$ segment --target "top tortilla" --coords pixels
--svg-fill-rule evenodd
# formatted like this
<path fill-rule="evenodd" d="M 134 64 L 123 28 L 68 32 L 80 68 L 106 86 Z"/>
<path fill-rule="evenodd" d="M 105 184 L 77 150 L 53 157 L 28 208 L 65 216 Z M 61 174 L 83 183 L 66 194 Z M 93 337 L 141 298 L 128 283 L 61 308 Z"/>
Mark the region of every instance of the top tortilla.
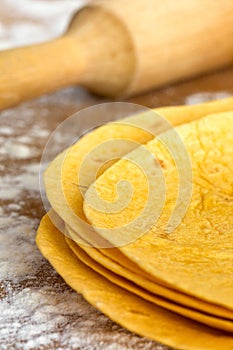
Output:
<path fill-rule="evenodd" d="M 156 279 L 169 283 L 174 288 L 185 292 L 207 301 L 221 305 L 232 310 L 233 306 L 233 205 L 233 180 L 232 176 L 233 168 L 233 111 L 209 116 L 194 122 L 177 127 L 177 131 L 184 143 L 190 157 L 193 174 L 193 188 L 192 199 L 182 223 L 170 234 L 166 231 L 170 216 L 176 200 L 178 191 L 178 178 L 177 171 L 174 161 L 167 150 L 158 139 L 154 139 L 144 146 L 155 158 L 159 158 L 162 164 L 167 186 L 165 207 L 160 217 L 147 234 L 136 240 L 132 231 L 131 243 L 117 248 L 127 257 Z M 131 232 L 123 228 L 142 214 L 142 209 L 148 198 L 148 184 L 142 171 L 132 162 L 122 159 L 105 171 L 88 190 L 85 195 L 84 210 L 87 218 L 101 236 L 118 246 L 119 242 L 119 236 L 123 234 L 130 236 Z M 128 205 L 117 213 L 107 213 L 107 210 L 102 212 L 93 208 L 96 188 L 101 199 L 107 203 L 106 207 L 117 198 L 116 184 L 123 179 L 130 182 L 134 190 L 132 199 Z M 131 152 L 130 158 L 137 161 L 142 146 Z M 173 136 L 170 130 L 163 136 L 171 139 Z M 117 227 L 119 231 L 119 235 L 115 229 Z"/>

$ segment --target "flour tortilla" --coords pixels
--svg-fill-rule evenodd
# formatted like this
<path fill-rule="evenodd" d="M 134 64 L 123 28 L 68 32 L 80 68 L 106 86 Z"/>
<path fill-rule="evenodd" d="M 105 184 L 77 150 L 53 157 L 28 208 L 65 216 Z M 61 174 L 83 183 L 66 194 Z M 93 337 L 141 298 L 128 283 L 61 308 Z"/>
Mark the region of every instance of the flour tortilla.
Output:
<path fill-rule="evenodd" d="M 116 274 L 111 271 L 88 256 L 83 249 L 82 249 L 72 240 L 66 237 L 66 242 L 75 255 L 86 265 L 113 283 L 129 291 L 145 300 L 149 301 L 158 306 L 162 307 L 167 310 L 171 311 L 188 318 L 199 322 L 211 327 L 221 330 L 233 333 L 233 321 L 223 319 L 218 317 L 214 317 L 210 315 L 190 309 L 178 304 L 176 299 L 172 302 L 165 299 L 166 298 L 159 297 L 148 292 Z"/>
<path fill-rule="evenodd" d="M 122 156 L 130 150 L 129 148 L 121 149 L 107 149 L 107 154 L 101 155 L 102 159 L 94 158 L 89 159 L 87 172 L 85 178 L 85 184 L 82 193 L 77 184 L 77 175 L 84 158 L 95 146 L 108 140 L 124 138 L 140 143 L 144 143 L 151 139 L 152 135 L 144 131 L 129 126 L 114 124 L 109 124 L 95 130 L 91 133 L 86 135 L 76 144 L 56 157 L 49 166 L 46 171 L 44 179 L 47 196 L 51 205 L 59 216 L 73 228 L 82 238 L 90 238 L 89 243 L 95 246 L 99 239 L 99 235 L 94 232 L 83 229 L 83 225 L 77 222 L 77 215 L 82 221 L 86 222 L 86 218 L 83 212 L 83 194 L 92 181 L 89 174 L 94 174 L 97 170 L 104 159 L 114 158 Z M 169 120 L 172 124 L 176 125 L 193 120 L 198 119 L 214 111 L 223 111 L 233 109 L 233 98 L 191 106 L 167 107 L 154 110 Z M 105 254 L 118 260 L 127 265 L 129 269 L 136 270 L 142 275 L 153 280 L 153 276 L 142 270 L 116 249 L 105 250 Z M 125 119 L 137 125 L 142 125 L 153 129 L 154 115 L 149 113 L 135 116 Z M 163 280 L 159 282 L 168 285 Z"/>
<path fill-rule="evenodd" d="M 233 310 L 233 214 L 232 207 L 233 201 L 232 194 L 233 182 L 232 178 L 233 168 L 233 111 L 209 116 L 176 128 L 185 145 L 191 158 L 193 173 L 193 196 L 186 215 L 181 224 L 170 234 L 166 233 L 168 221 L 177 196 L 178 180 L 174 163 L 168 152 L 158 139 L 151 140 L 145 147 L 165 164 L 164 170 L 167 186 L 167 199 L 163 213 L 158 221 L 147 234 L 134 242 L 118 248 L 122 253 L 148 273 L 154 276 L 156 281 L 163 281 L 170 284 L 172 288 L 179 290 L 211 303 Z M 88 190 L 85 196 L 84 209 L 86 217 L 100 235 L 114 244 L 118 245 L 118 236 L 112 233 L 112 228 L 123 227 L 140 214 L 140 209 L 146 202 L 147 184 L 140 179 L 134 164 L 124 160 L 119 161 L 104 172 Z M 93 194 L 96 188 L 101 198 L 110 203 L 115 195 L 116 184 L 123 179 L 129 179 L 134 190 L 134 197 L 130 204 L 119 213 L 109 214 L 95 210 L 91 206 Z M 131 159 L 136 159 L 140 148 L 131 153 Z M 172 134 L 168 131 L 163 137 L 171 138 Z"/>
<path fill-rule="evenodd" d="M 53 208 L 59 216 L 84 238 L 88 233 L 89 237 L 93 237 L 94 245 L 99 236 L 92 232 L 86 232 L 86 228 L 77 220 L 77 216 L 86 223 L 86 218 L 83 212 L 83 194 L 93 181 L 93 177 L 101 165 L 105 160 L 114 159 L 121 157 L 135 148 L 140 144 L 144 144 L 153 138 L 153 135 L 145 129 L 157 132 L 157 123 L 155 123 L 155 116 L 153 112 L 148 112 L 124 119 L 119 123 L 111 123 L 103 126 L 86 135 L 70 148 L 59 155 L 52 161 L 45 173 L 44 180 L 47 198 Z M 233 109 L 233 98 L 217 101 L 191 106 L 168 107 L 155 109 L 154 111 L 168 120 L 173 125 L 177 125 L 201 118 L 209 113 Z M 105 147 L 101 155 L 94 155 L 88 158 L 88 163 L 84 173 L 84 183 L 82 183 L 82 190 L 78 186 L 77 175 L 86 156 L 90 153 L 93 148 L 110 140 L 116 139 L 125 139 L 133 142 L 125 143 L 119 147 Z M 128 122 L 132 123 L 135 125 L 142 126 L 144 130 L 125 124 Z M 111 164 L 107 164 L 102 171 Z M 101 171 L 97 174 L 100 175 Z"/>
<path fill-rule="evenodd" d="M 84 298 L 114 321 L 132 331 L 170 346 L 181 349 L 194 350 L 203 350 L 203 346 L 206 350 L 216 350 L 221 349 L 228 350 L 232 350 L 233 346 L 233 337 L 226 333 L 212 329 L 154 305 L 115 285 L 85 265 L 74 255 L 65 242 L 65 237 L 55 228 L 47 215 L 41 221 L 36 240 L 38 245 L 43 255 L 47 258 L 57 271 L 73 289 L 83 294 Z"/>
<path fill-rule="evenodd" d="M 155 295 L 166 299 L 192 309 L 208 314 L 211 316 L 216 316 L 220 318 L 224 318 L 233 321 L 233 314 L 231 311 L 216 305 L 205 302 L 202 300 L 194 298 L 190 296 L 165 287 L 154 282 L 148 279 L 140 274 L 136 270 L 133 272 L 129 270 L 127 265 L 123 265 L 121 260 L 113 260 L 112 257 L 110 258 L 104 254 L 104 253 L 110 249 L 98 249 L 87 245 L 85 241 L 82 241 L 83 244 L 79 247 L 91 258 L 91 260 L 104 267 L 110 271 L 132 282 L 138 286 Z M 80 244 L 81 239 L 80 236 L 77 240 L 77 233 L 73 232 L 69 227 L 67 227 L 68 235 L 71 238 L 67 241 L 73 249 L 79 245 L 75 243 L 76 241 Z M 71 239 L 74 243 L 72 244 L 70 243 Z"/>
<path fill-rule="evenodd" d="M 67 207 L 72 209 L 74 213 L 79 215 L 84 220 L 86 220 L 82 209 L 82 197 L 80 192 L 76 185 L 75 180 L 78 169 L 81 163 L 80 156 L 86 153 L 99 142 L 109 138 L 113 138 L 129 136 L 128 129 L 114 128 L 113 129 L 111 124 L 96 130 L 82 139 L 70 150 L 68 158 L 64 156 L 66 152 L 56 158 L 49 167 L 46 173 L 45 179 L 47 195 L 52 205 L 60 216 L 71 225 L 73 217 Z M 199 118 L 213 111 L 222 111 L 232 109 L 233 105 L 233 98 L 194 106 L 169 107 L 156 110 L 160 113 L 165 116 L 171 121 L 176 124 Z M 116 249 L 106 249 L 102 251 L 110 257 L 112 257 L 120 263 L 127 263 L 127 267 L 138 272 L 147 278 L 153 280 L 153 276 L 143 270 L 124 256 L 121 252 Z M 137 141 L 143 142 L 148 139 L 148 134 L 135 134 L 132 131 L 130 137 Z M 140 126 L 140 123 L 151 122 L 150 118 L 146 118 L 138 116 L 134 119 Z M 94 171 L 96 164 L 90 163 L 90 172 Z M 62 173 L 59 171 L 64 160 Z M 139 139 L 143 136 L 144 139 Z"/>

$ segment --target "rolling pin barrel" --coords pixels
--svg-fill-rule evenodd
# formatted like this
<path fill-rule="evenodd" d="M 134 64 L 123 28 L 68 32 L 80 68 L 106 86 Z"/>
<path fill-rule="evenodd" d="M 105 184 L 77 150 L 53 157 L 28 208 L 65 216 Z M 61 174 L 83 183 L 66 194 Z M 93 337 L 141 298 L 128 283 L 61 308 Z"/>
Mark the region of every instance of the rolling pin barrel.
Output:
<path fill-rule="evenodd" d="M 210 0 L 181 0 L 177 2 L 170 0 L 159 1 L 155 0 L 100 0 L 89 4 L 78 12 L 73 19 L 67 33 L 62 37 L 50 42 L 33 46 L 4 51 L 0 52 L 0 109 L 9 107 L 23 101 L 71 84 L 81 84 L 96 93 L 108 96 L 119 96 L 133 94 L 210 71 L 231 64 L 233 60 L 233 0 L 214 1 Z"/>

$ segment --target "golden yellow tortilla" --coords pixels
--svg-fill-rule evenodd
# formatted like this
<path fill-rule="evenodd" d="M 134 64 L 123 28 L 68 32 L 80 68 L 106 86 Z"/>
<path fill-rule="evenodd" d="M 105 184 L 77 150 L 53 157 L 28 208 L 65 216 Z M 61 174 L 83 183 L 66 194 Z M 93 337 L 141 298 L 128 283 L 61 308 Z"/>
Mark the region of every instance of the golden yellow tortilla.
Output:
<path fill-rule="evenodd" d="M 65 152 L 54 160 L 47 172 L 46 181 L 46 189 L 51 203 L 62 218 L 72 226 L 77 229 L 76 220 L 73 221 L 72 211 L 81 217 L 86 221 L 82 208 L 82 197 L 77 184 L 76 177 L 78 169 L 86 154 L 96 145 L 104 140 L 109 140 L 120 137 L 135 141 L 139 143 L 145 143 L 152 137 L 149 133 L 138 130 L 135 132 L 134 128 L 120 125 L 107 125 L 86 136 L 77 144 L 69 150 L 68 154 Z M 197 119 L 213 111 L 219 111 L 232 109 L 233 102 L 232 98 L 225 101 L 216 102 L 200 106 L 169 108 L 162 109 L 164 116 L 167 112 L 168 119 L 177 124 L 188 121 L 193 119 Z M 116 260 L 130 262 L 132 270 L 141 271 L 144 276 L 151 278 L 150 273 L 145 272 L 132 262 L 117 249 L 104 250 L 107 256 L 113 256 Z M 97 170 L 103 159 L 90 159 L 87 169 L 87 175 L 93 173 Z M 105 157 L 119 157 L 132 150 L 127 147 L 125 149 L 111 150 Z M 148 123 L 149 125 L 154 121 L 149 118 L 136 117 L 138 125 Z M 87 176 L 86 186 L 90 185 L 92 178 Z M 110 164 L 99 172 L 98 175 L 105 170 Z M 60 172 L 62 161 L 63 163 L 62 172 Z M 46 251 L 46 246 L 41 249 Z M 70 210 L 67 211 L 67 203 Z M 47 254 L 52 252 L 48 250 Z M 95 236 L 99 239 L 98 235 Z"/>
<path fill-rule="evenodd" d="M 220 306 L 208 303 L 201 300 L 165 287 L 154 282 L 146 278 L 138 273 L 137 271 L 133 272 L 129 270 L 127 265 L 123 266 L 122 261 L 116 261 L 102 253 L 110 249 L 98 249 L 85 244 L 86 243 L 83 239 L 82 243 L 83 243 L 80 247 L 91 259 L 91 260 L 104 267 L 115 274 L 120 276 L 127 280 L 132 282 L 138 286 L 155 295 L 159 297 L 165 298 L 170 301 L 175 302 L 186 307 L 208 314 L 211 316 L 216 316 L 220 318 L 224 318 L 233 321 L 233 315 L 232 311 L 226 309 Z M 68 226 L 67 229 L 67 233 L 70 238 L 67 243 L 75 250 L 77 238 L 77 233 L 73 232 Z M 78 237 L 78 243 L 80 244 L 82 238 Z M 76 252 L 80 251 L 77 247 Z M 71 239 L 74 242 L 71 245 Z M 233 326 L 232 321 L 230 327 Z"/>
<path fill-rule="evenodd" d="M 196 322 L 187 319 L 172 312 L 166 310 L 142 299 L 127 291 L 115 285 L 85 265 L 74 255 L 65 242 L 65 237 L 53 226 L 47 214 L 41 222 L 36 240 L 38 246 L 45 257 L 47 258 L 57 271 L 73 289 L 79 292 L 94 306 L 103 312 L 113 320 L 128 329 L 141 335 L 180 349 L 195 350 L 217 350 L 221 349 L 228 350 L 232 350 L 233 346 L 233 337 L 225 332 L 215 330 Z"/>
<path fill-rule="evenodd" d="M 222 318 L 210 316 L 210 315 L 190 309 L 178 304 L 176 299 L 172 302 L 165 299 L 152 294 L 137 286 L 133 283 L 127 280 L 112 272 L 102 265 L 98 263 L 87 255 L 84 250 L 79 247 L 74 241 L 66 237 L 66 242 L 75 255 L 85 264 L 101 275 L 106 278 L 113 283 L 154 304 L 168 310 L 176 313 L 183 316 L 199 322 L 211 327 L 225 331 L 233 332 L 233 322 Z"/>
<path fill-rule="evenodd" d="M 225 112 L 203 118 L 197 121 L 177 127 L 178 132 L 185 145 L 191 160 L 193 175 L 193 188 L 192 199 L 182 223 L 171 233 L 167 233 L 166 230 L 172 210 L 176 201 L 178 189 L 178 179 L 176 166 L 168 151 L 156 138 L 143 146 L 164 164 L 164 172 L 167 186 L 165 207 L 159 221 L 142 237 L 135 241 L 132 233 L 132 243 L 118 248 L 123 254 L 155 278 L 156 281 L 163 281 L 173 288 L 184 292 L 211 303 L 233 310 L 233 187 L 233 112 Z M 84 209 L 86 217 L 100 235 L 114 244 L 118 245 L 118 235 L 112 232 L 115 227 L 122 228 L 137 218 L 141 213 L 141 209 L 147 201 L 148 184 L 140 175 L 140 171 L 133 162 L 122 159 L 105 171 L 88 190 L 85 195 Z M 116 184 L 123 179 L 130 181 L 134 191 L 131 203 L 118 213 L 112 213 L 101 212 L 92 208 L 94 193 L 96 188 L 100 197 L 108 203 L 116 199 Z M 131 160 L 137 159 L 141 146 L 131 153 Z M 164 137 L 173 138 L 172 134 L 168 131 Z M 124 231 L 129 236 L 132 232 Z"/>
<path fill-rule="evenodd" d="M 85 239 L 87 235 L 84 229 L 84 233 L 77 220 L 77 216 L 86 222 L 86 218 L 83 212 L 83 197 L 82 193 L 77 185 L 77 174 L 86 155 L 97 145 L 101 144 L 105 141 L 114 139 L 125 138 L 140 143 L 144 143 L 151 139 L 152 135 L 144 131 L 129 126 L 114 124 L 109 124 L 95 130 L 91 133 L 86 135 L 76 144 L 64 152 L 54 159 L 46 171 L 44 178 L 47 196 L 52 206 L 58 215 Z M 159 113 L 169 120 L 172 124 L 176 125 L 203 117 L 208 113 L 228 110 L 233 109 L 233 98 L 191 106 L 168 107 L 155 109 L 155 112 Z M 103 159 L 110 159 L 122 156 L 130 150 L 130 146 L 123 149 L 107 149 L 107 154 L 101 155 L 101 157 L 90 158 L 88 162 L 83 193 L 92 182 L 92 177 L 98 169 Z M 132 271 L 136 271 L 149 279 L 152 278 L 149 274 L 142 270 L 116 249 L 107 249 L 103 253 L 125 264 Z M 143 127 L 153 128 L 154 118 L 153 114 L 148 113 L 145 115 L 139 115 L 127 118 L 127 120 Z M 93 243 L 95 246 L 95 239 L 99 240 L 99 236 L 95 235 Z M 88 238 L 91 236 L 88 231 Z"/>
<path fill-rule="evenodd" d="M 67 213 L 67 203 L 74 213 L 79 215 L 85 220 L 82 209 L 82 197 L 79 190 L 76 185 L 75 180 L 78 169 L 81 163 L 80 159 L 96 145 L 104 140 L 119 137 L 127 137 L 140 142 L 146 142 L 151 136 L 146 133 L 137 133 L 135 136 L 132 130 L 129 136 L 129 129 L 121 127 L 117 129 L 117 127 L 112 128 L 112 125 L 108 125 L 96 130 L 79 141 L 75 146 L 71 148 L 67 158 L 65 156 L 66 152 L 56 158 L 52 163 L 47 171 L 45 180 L 47 193 L 51 203 L 60 216 L 72 225 L 72 216 L 69 209 Z M 190 120 L 197 119 L 211 112 L 228 110 L 233 108 L 233 98 L 194 106 L 169 107 L 156 110 L 175 124 L 179 124 Z M 112 258 L 120 263 L 125 263 L 129 269 L 140 274 L 150 279 L 151 276 L 142 270 L 116 249 L 106 249 L 101 252 Z M 134 119 L 138 124 L 142 123 L 142 126 L 145 122 L 152 123 L 151 119 L 138 116 Z M 62 161 L 65 160 L 62 173 L 59 171 Z M 91 164 L 90 165 L 90 173 L 97 168 Z M 212 309 L 211 313 L 216 312 Z"/>
<path fill-rule="evenodd" d="M 93 181 L 93 177 L 102 163 L 106 160 L 118 158 L 129 152 L 140 144 L 146 143 L 153 138 L 153 135 L 145 130 L 124 124 L 129 122 L 142 127 L 153 131 L 157 130 L 153 113 L 150 112 L 127 118 L 118 123 L 111 123 L 103 126 L 86 135 L 70 148 L 62 153 L 53 160 L 46 171 L 44 179 L 47 197 L 56 213 L 76 231 L 85 238 L 85 233 L 77 220 L 77 216 L 86 221 L 83 211 L 83 194 Z M 227 111 L 233 109 L 233 97 L 228 99 L 217 101 L 191 106 L 168 107 L 155 109 L 154 112 L 158 113 L 164 117 L 174 125 L 178 125 L 187 122 L 198 119 L 213 112 Z M 114 147 L 103 147 L 101 156 L 97 153 L 88 158 L 88 166 L 83 171 L 85 176 L 82 191 L 78 186 L 77 175 L 83 162 L 86 157 L 94 148 L 107 142 L 116 139 L 122 139 L 131 141 L 135 143 L 125 143 L 118 148 Z M 102 168 L 102 173 L 109 164 Z"/>

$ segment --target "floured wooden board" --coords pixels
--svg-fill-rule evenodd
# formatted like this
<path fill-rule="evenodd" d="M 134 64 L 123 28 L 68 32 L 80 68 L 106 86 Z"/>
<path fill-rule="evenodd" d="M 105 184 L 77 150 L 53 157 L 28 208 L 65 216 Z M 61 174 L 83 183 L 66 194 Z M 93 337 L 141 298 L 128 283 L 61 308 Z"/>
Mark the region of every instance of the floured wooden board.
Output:
<path fill-rule="evenodd" d="M 42 152 L 51 131 L 69 115 L 87 106 L 104 101 L 88 94 L 80 88 L 69 88 L 55 94 L 29 102 L 13 109 L 1 112 L 0 117 L 0 199 L 1 203 L 0 216 L 0 349 L 15 350 L 48 349 L 73 350 L 78 348 L 82 350 L 123 350 L 127 349 L 164 350 L 168 348 L 129 332 L 108 319 L 90 305 L 79 295 L 71 290 L 39 253 L 34 242 L 36 229 L 44 211 L 40 198 L 38 179 L 39 164 Z M 35 41 L 46 40 L 60 33 L 68 20 L 69 14 L 68 8 L 71 3 L 73 10 L 77 4 L 76 0 L 53 1 L 25 0 L 18 2 L 11 0 L 0 0 L 0 48 L 6 48 Z M 180 104 L 190 104 L 226 97 L 233 94 L 233 68 L 214 74 L 172 87 L 133 98 L 131 102 L 151 107 Z M 60 135 L 57 146 L 57 153 L 63 149 L 65 142 L 64 136 Z"/>

